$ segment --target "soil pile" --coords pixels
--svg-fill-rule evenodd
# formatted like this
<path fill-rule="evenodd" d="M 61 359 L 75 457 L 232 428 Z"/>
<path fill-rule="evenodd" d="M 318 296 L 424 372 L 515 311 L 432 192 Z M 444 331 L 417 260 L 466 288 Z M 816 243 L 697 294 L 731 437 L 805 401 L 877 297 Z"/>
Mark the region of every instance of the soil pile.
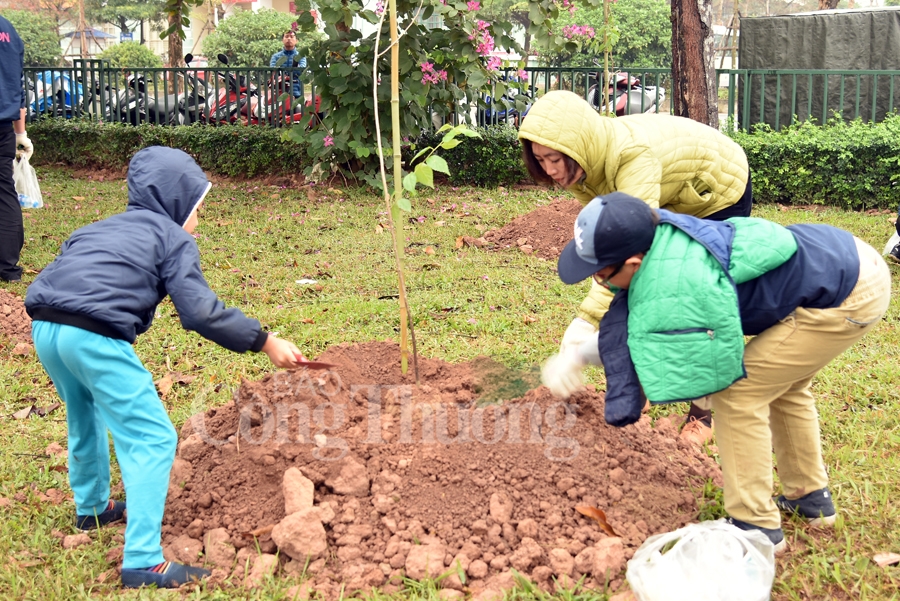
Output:
<path fill-rule="evenodd" d="M 607 577 L 615 588 L 623 582 L 625 562 L 648 535 L 677 529 L 696 518 L 699 492 L 707 478 L 721 481 L 719 467 L 707 456 L 681 442 L 669 421 L 652 428 L 646 415 L 638 424 L 619 429 L 604 424 L 602 394 L 588 390 L 563 403 L 535 383 L 536 373 L 516 373 L 484 357 L 456 365 L 433 359 L 419 359 L 420 385 L 400 373 L 399 346 L 376 342 L 331 347 L 316 360 L 336 365 L 330 371 L 286 370 L 240 386 L 231 403 L 194 416 L 183 426 L 162 530 L 167 559 L 196 562 L 200 552 L 214 569 L 213 579 L 243 578 L 246 583 L 272 572 L 300 573 L 308 559 L 313 586 L 330 599 L 357 589 L 384 585 L 400 573 L 415 578 L 450 572 L 440 586 L 476 594 L 512 584 L 511 568 L 549 589 L 553 578 L 569 583 L 585 575 L 587 585 L 602 588 Z M 577 506 L 600 509 L 599 519 L 587 518 Z M 482 399 L 503 398 L 504 404 L 485 404 Z"/>
<path fill-rule="evenodd" d="M 0 335 L 7 338 L 13 345 L 31 343 L 31 319 L 26 313 L 23 299 L 6 290 L 0 289 Z"/>
<path fill-rule="evenodd" d="M 518 217 L 500 229 L 486 232 L 483 239 L 493 244 L 495 249 L 518 248 L 524 252 L 531 253 L 546 259 L 554 259 L 558 257 L 567 243 L 572 239 L 574 222 L 582 207 L 580 201 L 569 199 L 558 199 L 545 206 Z"/>

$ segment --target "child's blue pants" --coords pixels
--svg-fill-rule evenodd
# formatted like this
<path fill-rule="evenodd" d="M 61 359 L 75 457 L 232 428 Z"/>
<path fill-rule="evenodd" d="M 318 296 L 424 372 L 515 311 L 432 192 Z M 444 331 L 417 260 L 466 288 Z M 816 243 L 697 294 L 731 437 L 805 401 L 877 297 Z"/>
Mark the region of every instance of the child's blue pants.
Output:
<path fill-rule="evenodd" d="M 106 509 L 110 492 L 110 459 L 107 427 L 112 435 L 126 493 L 127 513 L 123 568 L 133 569 L 153 566 L 164 561 L 160 543 L 162 519 L 177 441 L 176 432 L 156 392 L 151 374 L 146 370 L 128 342 L 110 338 L 71 326 L 35 320 L 32 324 L 32 336 L 38 356 L 67 407 L 69 477 L 78 515 L 93 515 Z"/>

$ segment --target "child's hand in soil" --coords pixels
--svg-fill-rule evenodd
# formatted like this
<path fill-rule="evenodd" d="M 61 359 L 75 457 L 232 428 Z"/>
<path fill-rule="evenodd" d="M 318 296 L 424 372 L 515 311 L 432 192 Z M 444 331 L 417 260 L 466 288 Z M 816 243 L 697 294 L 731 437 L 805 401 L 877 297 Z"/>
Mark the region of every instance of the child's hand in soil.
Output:
<path fill-rule="evenodd" d="M 291 342 L 278 338 L 270 333 L 262 349 L 268 356 L 272 364 L 281 368 L 296 368 L 303 356 L 299 349 Z"/>

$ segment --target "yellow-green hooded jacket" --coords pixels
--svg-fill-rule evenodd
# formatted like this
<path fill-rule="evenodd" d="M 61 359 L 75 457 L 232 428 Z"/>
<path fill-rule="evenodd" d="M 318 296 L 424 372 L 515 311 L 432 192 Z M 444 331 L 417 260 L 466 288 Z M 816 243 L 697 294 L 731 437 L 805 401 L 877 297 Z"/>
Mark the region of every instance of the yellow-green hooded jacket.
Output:
<path fill-rule="evenodd" d="M 610 118 L 601 115 L 579 96 L 569 91 L 553 91 L 547 93 L 532 106 L 520 129 L 519 138 L 532 141 L 562 153 L 574 159 L 586 174 L 567 189 L 586 206 L 595 196 L 621 191 L 642 199 L 651 206 L 703 218 L 738 202 L 744 193 L 750 171 L 745 153 L 737 143 L 713 128 L 687 118 L 652 113 Z M 596 325 L 607 311 L 613 295 L 606 289 L 593 283 L 592 290 L 579 309 L 578 316 Z"/>

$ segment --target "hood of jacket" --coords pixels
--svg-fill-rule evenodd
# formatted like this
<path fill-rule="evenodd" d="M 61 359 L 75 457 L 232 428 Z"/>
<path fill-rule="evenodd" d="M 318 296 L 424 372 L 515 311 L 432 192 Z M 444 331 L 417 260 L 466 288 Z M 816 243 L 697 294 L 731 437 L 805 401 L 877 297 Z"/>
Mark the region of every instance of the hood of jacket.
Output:
<path fill-rule="evenodd" d="M 135 154 L 130 163 L 127 176 L 128 192 L 128 205 L 125 211 L 140 210 L 147 210 L 167 216 L 180 226 L 184 226 L 196 206 L 203 200 L 211 185 L 203 171 L 189 155 L 181 150 L 159 146 L 153 146 L 141 150 Z"/>
<path fill-rule="evenodd" d="M 574 159 L 585 172 L 584 181 L 593 182 L 605 179 L 604 166 L 609 142 L 613 133 L 611 119 L 600 115 L 588 102 L 573 92 L 557 90 L 548 92 L 534 103 L 522 123 L 518 138 L 537 143 L 562 153 Z M 575 182 L 569 189 L 580 189 L 579 183 Z"/>

